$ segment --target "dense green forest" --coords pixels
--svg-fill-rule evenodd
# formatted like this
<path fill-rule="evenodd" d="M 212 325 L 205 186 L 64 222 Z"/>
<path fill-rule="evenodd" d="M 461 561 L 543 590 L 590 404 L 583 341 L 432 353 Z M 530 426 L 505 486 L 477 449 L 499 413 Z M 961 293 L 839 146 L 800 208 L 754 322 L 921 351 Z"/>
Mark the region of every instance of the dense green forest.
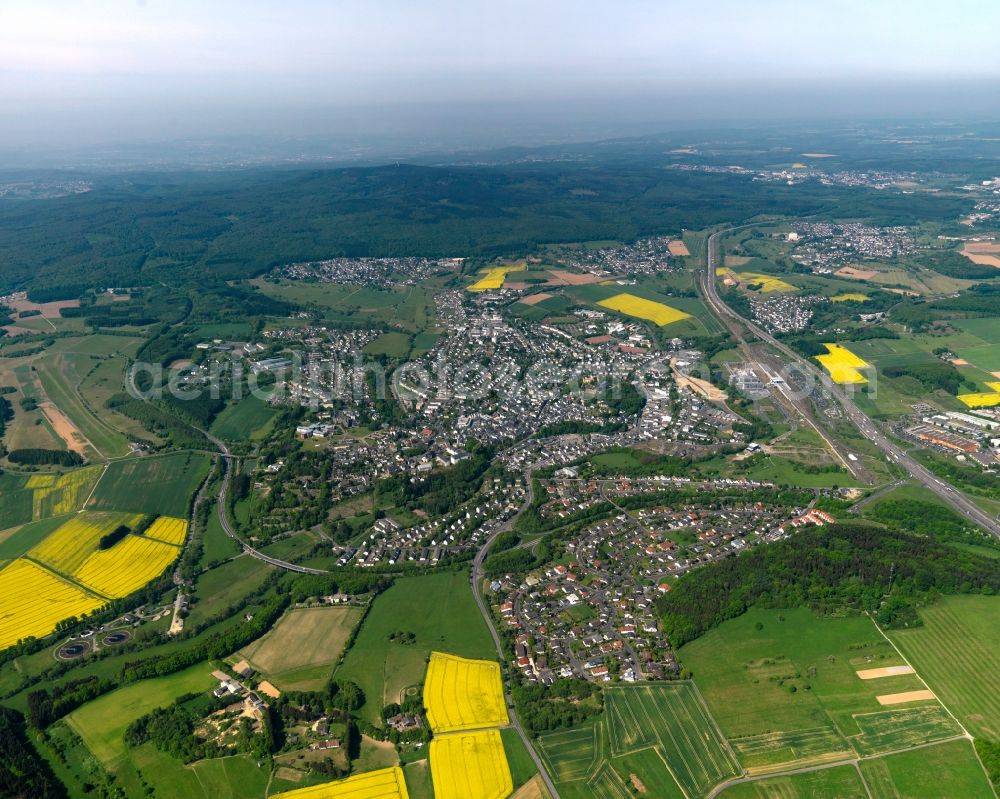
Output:
<path fill-rule="evenodd" d="M 994 593 L 1000 590 L 1000 561 L 964 552 L 928 538 L 861 524 L 838 524 L 797 533 L 794 537 L 697 569 L 681 579 L 675 588 L 657 601 L 667 635 L 675 647 L 692 640 L 727 619 L 740 615 L 753 605 L 776 607 L 810 606 L 826 612 L 850 608 L 872 612 L 881 623 L 893 625 L 918 623 L 912 603 L 926 598 L 934 592 L 946 593 L 975 592 Z"/>
<path fill-rule="evenodd" d="M 0 798 L 5 799 L 63 799 L 68 794 L 33 748 L 28 738 L 24 719 L 20 714 L 7 708 L 0 707 Z"/>
<path fill-rule="evenodd" d="M 919 218 L 956 216 L 963 206 L 961 199 L 926 194 L 894 195 L 854 188 L 755 182 L 745 176 L 662 169 L 660 162 L 626 164 L 569 163 L 480 167 L 429 167 L 409 165 L 362 168 L 289 171 L 262 169 L 209 173 L 138 174 L 95 177 L 93 191 L 69 197 L 24 203 L 0 203 L 0 290 L 31 285 L 35 299 L 75 297 L 94 287 L 197 283 L 257 275 L 280 263 L 337 256 L 396 255 L 455 256 L 493 255 L 527 251 L 542 243 L 602 239 L 631 240 L 643 235 L 699 228 L 769 213 L 801 216 L 835 210 L 839 216 L 869 217 L 881 225 L 915 223 Z"/>

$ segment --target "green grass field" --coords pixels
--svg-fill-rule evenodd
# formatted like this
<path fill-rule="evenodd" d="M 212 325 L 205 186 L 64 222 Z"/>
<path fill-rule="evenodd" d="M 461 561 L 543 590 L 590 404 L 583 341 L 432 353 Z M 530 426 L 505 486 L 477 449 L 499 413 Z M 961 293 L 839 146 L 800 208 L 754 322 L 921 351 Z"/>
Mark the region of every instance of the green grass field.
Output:
<path fill-rule="evenodd" d="M 405 329 L 411 332 L 419 332 L 433 323 L 434 311 L 433 295 L 434 289 L 424 286 L 400 286 L 387 290 L 345 284 L 292 281 L 283 280 L 278 283 L 258 280 L 252 282 L 265 294 L 300 305 L 322 309 L 332 321 L 358 321 L 372 323 L 382 323 Z"/>
<path fill-rule="evenodd" d="M 194 595 L 196 601 L 190 612 L 190 623 L 195 624 L 201 623 L 221 612 L 236 602 L 243 596 L 259 587 L 267 577 L 271 568 L 264 561 L 244 556 L 225 563 L 199 575 L 196 581 Z"/>
<path fill-rule="evenodd" d="M 142 785 L 139 779 L 156 786 L 156 799 L 258 799 L 264 795 L 269 781 L 268 769 L 259 767 L 247 754 L 199 761 L 186 765 L 155 748 L 152 744 L 145 744 L 128 752 L 128 758 L 118 773 L 120 781 L 132 795 L 141 796 Z M 277 783 L 273 786 L 279 790 L 287 790 L 300 786 Z"/>
<path fill-rule="evenodd" d="M 923 627 L 889 632 L 890 636 L 932 688 L 972 734 L 1000 740 L 1000 668 L 997 664 L 1000 650 L 1000 597 L 970 596 L 946 596 L 936 603 L 919 611 Z"/>
<path fill-rule="evenodd" d="M 319 690 L 323 688 L 363 613 L 359 607 L 321 607 L 290 609 L 267 634 L 239 652 L 257 669 L 264 674 L 281 690 Z"/>
<path fill-rule="evenodd" d="M 199 565 L 203 568 L 211 564 L 217 563 L 237 555 L 241 551 L 239 545 L 225 533 L 218 518 L 217 506 L 214 502 L 209 512 L 208 521 L 205 527 L 202 540 L 202 553 Z"/>
<path fill-rule="evenodd" d="M 183 518 L 187 516 L 189 503 L 195 491 L 208 472 L 210 461 L 208 456 L 195 453 L 175 453 L 169 455 L 127 459 L 110 463 L 87 508 L 94 510 L 114 510 L 153 513 Z"/>
<path fill-rule="evenodd" d="M 870 799 L 860 775 L 855 766 L 843 765 L 818 771 L 782 777 L 774 777 L 732 786 L 719 794 L 720 799 Z"/>
<path fill-rule="evenodd" d="M 542 755 L 561 792 L 566 788 L 566 795 L 593 796 L 618 795 L 622 786 L 634 785 L 633 775 L 653 795 L 666 797 L 703 796 L 714 786 L 739 773 L 737 760 L 722 737 L 696 687 L 691 681 L 628 686 L 611 686 L 605 690 L 605 710 L 601 719 L 575 729 L 543 734 L 539 740 Z"/>
<path fill-rule="evenodd" d="M 867 616 L 821 617 L 804 608 L 777 611 L 754 609 L 725 623 L 679 650 L 682 663 L 691 669 L 709 707 L 745 767 L 759 767 L 781 763 L 874 753 L 950 737 L 961 730 L 935 700 L 887 707 L 878 703 L 876 696 L 924 688 L 917 675 L 908 674 L 861 681 L 856 671 L 905 664 Z"/>
<path fill-rule="evenodd" d="M 216 681 L 211 675 L 212 668 L 207 662 L 165 677 L 140 681 L 116 690 L 86 704 L 69 715 L 67 721 L 71 727 L 84 741 L 92 753 L 108 768 L 113 770 L 126 755 L 123 733 L 130 723 L 154 709 L 167 706 L 176 698 L 187 693 L 205 691 L 213 687 Z"/>
<path fill-rule="evenodd" d="M 515 789 L 529 781 L 538 771 L 533 761 L 516 730 L 512 728 L 506 728 L 500 731 L 509 767 L 511 771 L 512 779 Z"/>
<path fill-rule="evenodd" d="M 465 571 L 402 578 L 376 599 L 342 665 L 336 672 L 336 678 L 354 681 L 362 688 L 368 700 L 362 711 L 364 718 L 379 724 L 382 705 L 398 700 L 403 689 L 423 683 L 427 657 L 433 649 L 466 657 L 496 659 L 496 652 L 486 627 L 476 607 Z M 398 631 L 413 632 L 417 639 L 409 645 L 389 641 L 387 636 Z"/>
<path fill-rule="evenodd" d="M 883 757 L 861 761 L 860 766 L 861 773 L 873 799 L 938 799 L 942 797 L 960 797 L 964 799 L 991 799 L 995 796 L 970 741 L 959 740 Z"/>
<path fill-rule="evenodd" d="M 988 344 L 1000 344 L 1000 320 L 996 317 L 988 317 L 986 318 L 958 319 L 951 322 L 952 325 L 977 338 Z"/>
<path fill-rule="evenodd" d="M 369 355 L 384 355 L 396 358 L 404 358 L 410 353 L 410 337 L 402 333 L 396 332 L 384 333 L 364 347 L 364 352 Z"/>
<path fill-rule="evenodd" d="M 235 404 L 229 406 L 218 415 L 211 426 L 211 433 L 228 441 L 244 441 L 260 437 L 261 433 L 269 428 L 271 422 L 278 412 L 263 400 L 254 396 L 247 396 Z"/>

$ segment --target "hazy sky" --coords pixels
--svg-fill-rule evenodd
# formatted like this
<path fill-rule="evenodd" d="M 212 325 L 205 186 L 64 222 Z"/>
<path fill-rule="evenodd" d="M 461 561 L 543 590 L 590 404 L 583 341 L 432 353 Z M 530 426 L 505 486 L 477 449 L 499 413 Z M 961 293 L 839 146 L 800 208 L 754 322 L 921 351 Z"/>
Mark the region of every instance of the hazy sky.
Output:
<path fill-rule="evenodd" d="M 690 1 L 495 0 L 0 0 L 0 147 L 238 134 L 360 134 L 368 123 L 405 135 L 405 119 L 418 118 L 420 109 L 581 107 L 634 107 L 638 118 L 733 118 L 732 107 L 722 100 L 745 97 L 780 106 L 783 98 L 797 98 L 788 110 L 805 116 L 895 109 L 891 97 L 909 97 L 907 111 L 919 110 L 914 86 L 928 85 L 927 114 L 946 109 L 954 88 L 987 82 L 995 88 L 1000 75 L 1000 4 L 994 0 L 712 0 Z M 821 99 L 836 87 L 837 109 Z M 852 87 L 856 87 L 857 108 L 851 107 Z M 511 122 L 531 128 L 531 118 Z"/>

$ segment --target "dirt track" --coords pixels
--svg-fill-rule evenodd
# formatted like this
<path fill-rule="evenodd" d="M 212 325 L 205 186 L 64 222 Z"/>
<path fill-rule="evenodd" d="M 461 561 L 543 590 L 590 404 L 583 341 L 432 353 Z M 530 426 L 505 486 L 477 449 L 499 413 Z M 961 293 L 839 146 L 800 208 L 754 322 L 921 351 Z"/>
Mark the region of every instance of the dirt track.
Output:
<path fill-rule="evenodd" d="M 74 451 L 82 457 L 86 457 L 86 450 L 89 443 L 86 438 L 64 413 L 60 410 L 48 399 L 39 403 L 39 409 L 56 433 L 64 442 L 69 450 Z"/>

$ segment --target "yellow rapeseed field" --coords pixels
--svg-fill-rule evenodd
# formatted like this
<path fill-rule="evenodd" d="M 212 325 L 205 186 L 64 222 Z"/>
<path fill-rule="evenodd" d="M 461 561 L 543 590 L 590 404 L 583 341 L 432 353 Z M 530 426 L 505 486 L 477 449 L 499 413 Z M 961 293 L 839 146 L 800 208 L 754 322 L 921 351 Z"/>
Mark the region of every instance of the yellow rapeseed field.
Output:
<path fill-rule="evenodd" d="M 869 299 L 867 295 L 860 293 L 844 293 L 832 297 L 831 300 L 835 302 L 845 302 L 849 301 L 858 302 L 865 302 Z"/>
<path fill-rule="evenodd" d="M 503 694 L 499 663 L 492 661 L 467 659 L 438 652 L 432 652 L 426 675 L 423 696 L 429 724 L 435 733 L 503 726 L 510 723 Z"/>
<path fill-rule="evenodd" d="M 994 391 L 988 392 L 980 392 L 961 394 L 956 397 L 968 407 L 973 408 L 991 407 L 1000 405 L 1000 382 L 987 382 L 986 385 Z"/>
<path fill-rule="evenodd" d="M 833 381 L 839 384 L 861 384 L 869 382 L 858 369 L 871 368 L 869 364 L 844 347 L 837 344 L 825 343 L 828 354 L 816 356 L 816 360 L 829 372 Z"/>
<path fill-rule="evenodd" d="M 187 533 L 187 521 L 183 519 L 161 516 L 144 532 L 144 536 L 178 546 L 184 543 Z"/>
<path fill-rule="evenodd" d="M 522 263 L 491 268 L 481 271 L 482 277 L 475 283 L 468 287 L 468 291 L 478 292 L 493 289 L 498 289 L 502 287 L 509 272 L 526 271 L 526 264 Z"/>
<path fill-rule="evenodd" d="M 689 317 L 689 314 L 659 302 L 649 300 L 627 293 L 621 293 L 600 301 L 598 305 L 635 317 L 652 321 L 660 327 Z"/>
<path fill-rule="evenodd" d="M 436 799 L 504 799 L 513 792 L 513 782 L 499 730 L 483 730 L 476 732 L 457 733 L 434 737 L 430 745 L 429 755 L 432 780 Z"/>
<path fill-rule="evenodd" d="M 73 578 L 103 595 L 114 598 L 123 597 L 140 588 L 161 574 L 180 554 L 179 548 L 142 535 L 138 536 L 129 535 L 109 549 L 93 552 L 80 567 L 72 573 Z"/>
<path fill-rule="evenodd" d="M 66 575 L 72 575 L 87 559 L 95 550 L 101 537 L 111 532 L 120 525 L 132 526 L 142 519 L 142 514 L 92 512 L 78 515 L 63 524 L 27 553 L 31 557 L 56 571 Z"/>
<path fill-rule="evenodd" d="M 61 620 L 73 616 L 80 617 L 102 606 L 104 601 L 87 593 L 28 560 L 18 559 L 0 571 L 0 650 L 30 636 L 40 637 L 50 633 Z"/>
<path fill-rule="evenodd" d="M 26 484 L 26 488 L 32 489 L 33 518 L 38 519 L 67 514 L 79 510 L 101 472 L 102 467 L 95 466 L 74 470 L 62 475 L 32 475 Z"/>
<path fill-rule="evenodd" d="M 737 273 L 727 267 L 719 267 L 715 270 L 717 275 L 727 277 L 735 281 L 747 284 L 760 285 L 762 293 L 771 293 L 775 292 L 788 293 L 798 291 L 795 286 L 774 276 L 757 273 L 747 272 Z"/>
<path fill-rule="evenodd" d="M 402 768 L 392 767 L 358 774 L 345 779 L 321 784 L 275 795 L 271 799 L 409 799 Z M 469 794 L 465 799 L 470 799 L 474 794 Z"/>

